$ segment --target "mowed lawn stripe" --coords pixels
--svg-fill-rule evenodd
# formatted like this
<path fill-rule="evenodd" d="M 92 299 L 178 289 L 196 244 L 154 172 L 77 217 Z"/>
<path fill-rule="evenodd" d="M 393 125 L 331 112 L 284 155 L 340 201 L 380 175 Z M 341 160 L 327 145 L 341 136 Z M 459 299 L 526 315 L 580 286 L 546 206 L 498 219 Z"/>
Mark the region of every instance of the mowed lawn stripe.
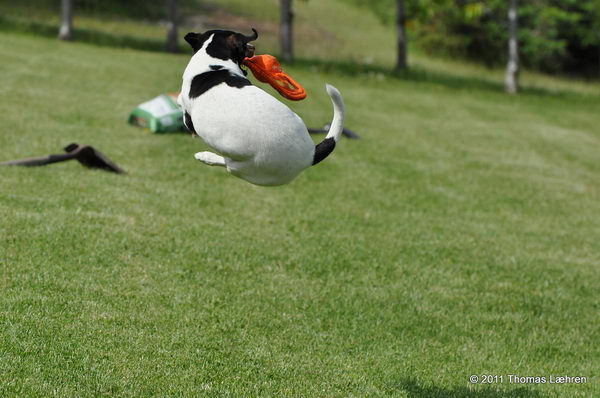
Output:
<path fill-rule="evenodd" d="M 206 147 L 186 134 L 154 135 L 126 124 L 127 114 L 138 104 L 166 91 L 177 91 L 188 56 L 114 49 L 1 33 L 2 117 L 0 140 L 3 160 L 57 153 L 69 142 L 94 145 L 129 172 L 125 177 L 84 169 L 74 161 L 40 168 L 3 168 L 0 186 L 0 381 L 0 393 L 7 396 L 91 395 L 148 396 L 332 396 L 585 397 L 597 395 L 600 364 L 598 317 L 600 210 L 598 173 L 600 166 L 599 96 L 529 92 L 514 98 L 490 89 L 450 87 L 443 82 L 367 74 L 335 75 L 299 67 L 286 68 L 310 93 L 306 101 L 289 104 L 313 127 L 329 121 L 332 111 L 323 83 L 333 83 L 343 93 L 348 109 L 348 126 L 364 137 L 361 141 L 343 140 L 328 160 L 306 172 L 291 185 L 273 189 L 256 187 L 194 160 L 192 154 Z M 590 377 L 583 385 L 468 385 L 469 375 L 485 373 L 530 376 L 566 375 Z"/>

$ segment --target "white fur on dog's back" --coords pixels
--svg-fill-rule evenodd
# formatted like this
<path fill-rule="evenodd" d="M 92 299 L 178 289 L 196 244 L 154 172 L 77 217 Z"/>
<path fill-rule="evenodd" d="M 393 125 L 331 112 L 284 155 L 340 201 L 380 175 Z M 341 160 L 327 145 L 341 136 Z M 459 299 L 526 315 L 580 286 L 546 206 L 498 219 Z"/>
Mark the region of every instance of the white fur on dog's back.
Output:
<path fill-rule="evenodd" d="M 314 145 L 302 120 L 287 106 L 256 86 L 248 86 L 241 89 L 222 84 L 211 89 L 193 101 L 190 114 L 197 133 L 202 137 L 207 144 L 225 157 L 228 170 L 233 174 L 258 185 L 279 185 L 291 181 L 303 170 L 311 165 L 314 151 Z"/>

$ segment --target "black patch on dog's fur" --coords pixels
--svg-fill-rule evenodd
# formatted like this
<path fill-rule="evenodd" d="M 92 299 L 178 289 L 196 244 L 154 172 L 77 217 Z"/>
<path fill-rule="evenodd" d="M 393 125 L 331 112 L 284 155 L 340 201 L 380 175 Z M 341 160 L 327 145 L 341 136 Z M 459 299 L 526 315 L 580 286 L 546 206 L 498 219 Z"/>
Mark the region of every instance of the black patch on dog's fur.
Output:
<path fill-rule="evenodd" d="M 205 72 L 197 75 L 193 78 L 190 89 L 189 96 L 190 99 L 195 99 L 212 88 L 222 83 L 225 83 L 231 87 L 241 88 L 247 86 L 252 85 L 248 79 L 240 76 L 231 74 L 228 70 L 215 71 Z"/>
<path fill-rule="evenodd" d="M 211 57 L 220 59 L 225 60 L 233 59 L 232 52 L 230 48 L 226 45 L 224 40 L 219 36 L 215 35 L 212 40 L 209 44 L 206 49 L 206 53 Z"/>
<path fill-rule="evenodd" d="M 245 52 L 246 44 L 242 40 L 241 35 L 231 31 L 213 31 L 214 35 L 212 40 L 208 45 L 206 49 L 207 54 L 212 57 L 224 60 L 232 60 L 240 65 L 245 57 Z"/>
<path fill-rule="evenodd" d="M 192 134 L 193 135 L 198 135 L 194 128 L 193 123 L 191 117 L 187 111 L 185 112 L 184 123 L 187 128 Z"/>
<path fill-rule="evenodd" d="M 313 165 L 317 164 L 327 157 L 334 149 L 336 145 L 334 138 L 327 138 L 320 143 L 316 145 L 315 150 L 313 161 Z"/>
<path fill-rule="evenodd" d="M 258 32 L 252 28 L 254 34 L 248 36 L 228 30 L 210 30 L 201 34 L 192 32 L 186 34 L 184 38 L 191 46 L 195 53 L 201 49 L 206 40 L 212 37 L 212 40 L 205 50 L 208 55 L 214 58 L 225 60 L 234 60 L 240 67 L 246 57 L 254 53 L 254 47 L 250 48 L 247 43 L 258 39 Z"/>
<path fill-rule="evenodd" d="M 224 68 L 224 66 L 222 65 L 210 65 L 208 66 L 212 69 L 210 70 L 216 71 Z"/>

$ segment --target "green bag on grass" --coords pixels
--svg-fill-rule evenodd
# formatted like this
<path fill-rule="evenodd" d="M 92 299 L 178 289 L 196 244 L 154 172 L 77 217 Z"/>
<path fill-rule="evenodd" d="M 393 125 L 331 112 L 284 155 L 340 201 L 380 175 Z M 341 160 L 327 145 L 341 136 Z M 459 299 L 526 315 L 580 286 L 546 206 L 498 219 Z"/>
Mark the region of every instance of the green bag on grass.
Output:
<path fill-rule="evenodd" d="M 183 119 L 183 112 L 176 102 L 177 94 L 170 93 L 168 94 L 163 94 L 151 100 L 141 104 L 133 110 L 129 117 L 128 123 L 146 128 L 155 133 L 179 132 L 185 130 Z"/>

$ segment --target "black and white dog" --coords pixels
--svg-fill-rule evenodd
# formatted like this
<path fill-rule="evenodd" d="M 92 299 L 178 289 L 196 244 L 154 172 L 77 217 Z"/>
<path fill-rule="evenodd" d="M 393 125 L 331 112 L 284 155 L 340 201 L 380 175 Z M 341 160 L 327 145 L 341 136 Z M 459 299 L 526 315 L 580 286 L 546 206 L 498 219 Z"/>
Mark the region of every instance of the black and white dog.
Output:
<path fill-rule="evenodd" d="M 303 170 L 321 161 L 332 152 L 343 130 L 344 104 L 339 91 L 331 85 L 325 85 L 334 106 L 334 115 L 331 127 L 325 139 L 315 147 L 301 118 L 285 105 L 266 92 L 255 86 L 245 77 L 247 72 L 240 67 L 244 58 L 254 56 L 254 46 L 248 42 L 258 39 L 258 33 L 253 29 L 254 34 L 250 36 L 223 30 L 211 30 L 204 33 L 188 33 L 184 39 L 193 47 L 194 53 L 184 72 L 181 93 L 177 101 L 184 111 L 184 122 L 192 133 L 198 135 L 217 153 L 201 152 L 195 154 L 195 158 L 209 165 L 226 167 L 231 174 L 257 185 L 273 186 L 289 183 Z"/>

